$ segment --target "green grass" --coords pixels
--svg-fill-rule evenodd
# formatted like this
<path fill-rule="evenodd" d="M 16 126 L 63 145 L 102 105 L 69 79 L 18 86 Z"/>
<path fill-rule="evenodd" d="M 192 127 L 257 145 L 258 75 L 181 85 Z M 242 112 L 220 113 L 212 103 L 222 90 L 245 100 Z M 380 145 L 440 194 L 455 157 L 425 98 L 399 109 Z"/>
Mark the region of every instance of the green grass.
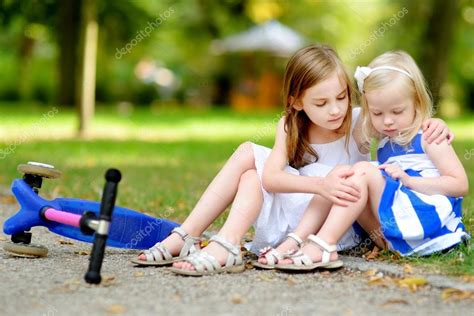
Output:
<path fill-rule="evenodd" d="M 140 108 L 131 111 L 126 107 L 108 107 L 99 109 L 91 127 L 91 138 L 84 140 L 74 139 L 76 122 L 73 110 L 61 109 L 52 118 L 40 120 L 52 108 L 19 106 L 15 104 L 0 104 L 1 123 L 0 130 L 0 159 L 3 167 L 0 176 L 0 185 L 9 186 L 12 180 L 20 176 L 16 170 L 16 165 L 30 161 L 39 161 L 53 164 L 64 173 L 62 179 L 46 181 L 41 194 L 49 198 L 61 196 L 98 200 L 103 184 L 103 174 L 108 167 L 118 167 L 123 173 L 117 204 L 161 217 L 168 217 L 173 220 L 182 221 L 193 207 L 208 184 L 239 144 L 248 140 L 268 146 L 272 146 L 275 125 L 279 117 L 279 111 L 265 113 L 241 114 L 226 110 L 203 110 L 157 109 L 151 110 Z M 469 248 L 465 247 L 445 255 L 437 255 L 426 258 L 405 258 L 398 261 L 421 265 L 448 273 L 474 275 L 474 254 Z M 454 146 L 468 174 L 471 188 L 474 186 L 474 134 L 472 130 L 474 117 L 447 122 L 456 135 Z M 474 233 L 474 200 L 470 194 L 463 202 L 464 222 L 470 233 Z M 221 226 L 226 214 L 217 220 L 212 229 L 216 229 Z M 5 155 L 8 146 L 14 151 Z"/>

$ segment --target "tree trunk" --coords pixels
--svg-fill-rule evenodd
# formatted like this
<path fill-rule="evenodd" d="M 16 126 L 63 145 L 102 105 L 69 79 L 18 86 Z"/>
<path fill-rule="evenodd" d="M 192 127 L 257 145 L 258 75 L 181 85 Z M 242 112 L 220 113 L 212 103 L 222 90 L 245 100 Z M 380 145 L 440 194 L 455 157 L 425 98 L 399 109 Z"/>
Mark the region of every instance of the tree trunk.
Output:
<path fill-rule="evenodd" d="M 58 1 L 59 11 L 58 31 L 59 59 L 58 93 L 57 95 L 59 104 L 73 106 L 75 103 L 77 83 L 76 82 L 78 74 L 77 67 L 78 48 L 79 40 L 80 16 L 81 3 L 80 0 L 71 0 L 67 1 Z"/>
<path fill-rule="evenodd" d="M 440 96 L 440 90 L 446 78 L 449 62 L 450 49 L 453 37 L 456 17 L 458 12 L 458 0 L 433 0 L 433 10 L 428 22 L 427 30 L 425 34 L 425 38 L 423 42 L 425 46 L 422 58 L 424 75 L 430 87 L 432 93 L 435 108 L 437 107 Z"/>
<path fill-rule="evenodd" d="M 96 12 L 96 2 L 93 0 L 82 0 L 81 21 L 81 29 L 79 57 L 79 65 L 80 75 L 77 101 L 76 105 L 79 111 L 79 137 L 87 136 L 90 119 L 94 116 L 95 96 L 95 84 L 97 51 L 98 33 L 98 28 Z"/>

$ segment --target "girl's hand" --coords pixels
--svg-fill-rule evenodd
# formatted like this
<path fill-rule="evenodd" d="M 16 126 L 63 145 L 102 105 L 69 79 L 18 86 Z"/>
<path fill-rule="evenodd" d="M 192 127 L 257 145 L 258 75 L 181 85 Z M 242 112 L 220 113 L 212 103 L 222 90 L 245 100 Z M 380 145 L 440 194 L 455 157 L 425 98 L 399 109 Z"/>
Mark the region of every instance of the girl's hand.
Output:
<path fill-rule="evenodd" d="M 385 170 L 386 173 L 392 178 L 396 180 L 399 180 L 406 186 L 410 177 L 407 173 L 405 173 L 399 165 L 395 163 L 390 163 L 392 164 L 383 164 L 377 167 L 381 170 Z"/>
<path fill-rule="evenodd" d="M 422 127 L 424 140 L 425 139 L 430 145 L 434 140 L 436 144 L 440 144 L 442 141 L 447 140 L 450 145 L 454 139 L 454 134 L 450 130 L 447 125 L 443 120 L 435 118 L 431 118 L 423 122 Z"/>
<path fill-rule="evenodd" d="M 359 200 L 360 196 L 360 190 L 358 186 L 346 178 L 354 174 L 354 171 L 351 170 L 350 166 L 336 166 L 323 180 L 322 189 L 318 193 L 335 204 L 342 206 L 348 206 L 347 202 L 355 202 Z"/>

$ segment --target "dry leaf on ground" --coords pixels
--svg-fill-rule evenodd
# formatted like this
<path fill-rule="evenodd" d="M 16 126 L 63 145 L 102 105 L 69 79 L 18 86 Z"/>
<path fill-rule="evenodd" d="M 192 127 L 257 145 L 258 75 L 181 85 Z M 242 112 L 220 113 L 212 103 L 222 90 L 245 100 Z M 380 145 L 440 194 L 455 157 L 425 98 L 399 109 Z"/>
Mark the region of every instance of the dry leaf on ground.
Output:
<path fill-rule="evenodd" d="M 122 314 L 126 312 L 127 310 L 125 306 L 117 304 L 115 304 L 107 307 L 106 310 L 107 314 Z"/>
<path fill-rule="evenodd" d="M 397 284 L 402 287 L 406 287 L 412 291 L 412 292 L 417 291 L 418 287 L 423 286 L 428 284 L 428 282 L 425 278 L 421 277 L 410 277 L 406 278 L 400 279 L 396 281 Z"/>
<path fill-rule="evenodd" d="M 382 307 L 386 307 L 391 305 L 398 304 L 409 305 L 409 304 L 406 300 L 400 299 L 392 299 L 388 300 L 380 306 Z"/>
<path fill-rule="evenodd" d="M 403 268 L 404 273 L 407 274 L 413 274 L 413 269 L 411 265 L 407 264 L 405 264 Z"/>
<path fill-rule="evenodd" d="M 368 261 L 372 261 L 379 257 L 380 255 L 380 250 L 376 245 L 372 250 L 363 255 L 363 258 Z"/>
<path fill-rule="evenodd" d="M 87 250 L 77 250 L 79 251 L 74 251 L 74 254 L 81 255 L 90 255 L 91 251 Z"/>
<path fill-rule="evenodd" d="M 456 300 L 473 299 L 474 301 L 474 292 L 468 291 L 463 291 L 458 289 L 452 288 L 448 288 L 444 290 L 443 291 L 441 295 L 441 296 L 443 300 Z"/>
<path fill-rule="evenodd" d="M 75 244 L 71 241 L 64 239 L 58 239 L 59 244 L 66 245 L 73 245 Z"/>
<path fill-rule="evenodd" d="M 231 300 L 232 303 L 235 304 L 239 304 L 243 303 L 243 300 L 241 296 L 237 294 L 233 296 Z"/>

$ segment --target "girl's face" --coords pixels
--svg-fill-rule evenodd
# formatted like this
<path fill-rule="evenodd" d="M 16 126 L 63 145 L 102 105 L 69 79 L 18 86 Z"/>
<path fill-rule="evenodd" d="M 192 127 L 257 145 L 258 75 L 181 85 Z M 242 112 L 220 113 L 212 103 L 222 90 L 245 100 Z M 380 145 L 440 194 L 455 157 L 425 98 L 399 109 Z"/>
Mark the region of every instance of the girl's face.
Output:
<path fill-rule="evenodd" d="M 303 93 L 303 97 L 294 104 L 294 108 L 298 110 L 303 110 L 309 118 L 316 126 L 329 130 L 336 130 L 341 127 L 347 112 L 349 104 L 349 100 L 347 84 L 341 80 L 338 74 L 335 72 L 328 77 L 328 78 L 309 88 Z"/>
<path fill-rule="evenodd" d="M 377 131 L 378 132 L 389 137 L 396 137 L 404 129 L 411 127 L 415 117 L 415 107 L 412 97 L 401 89 L 400 84 L 390 84 L 389 86 L 365 93 L 369 113 L 372 124 Z"/>

